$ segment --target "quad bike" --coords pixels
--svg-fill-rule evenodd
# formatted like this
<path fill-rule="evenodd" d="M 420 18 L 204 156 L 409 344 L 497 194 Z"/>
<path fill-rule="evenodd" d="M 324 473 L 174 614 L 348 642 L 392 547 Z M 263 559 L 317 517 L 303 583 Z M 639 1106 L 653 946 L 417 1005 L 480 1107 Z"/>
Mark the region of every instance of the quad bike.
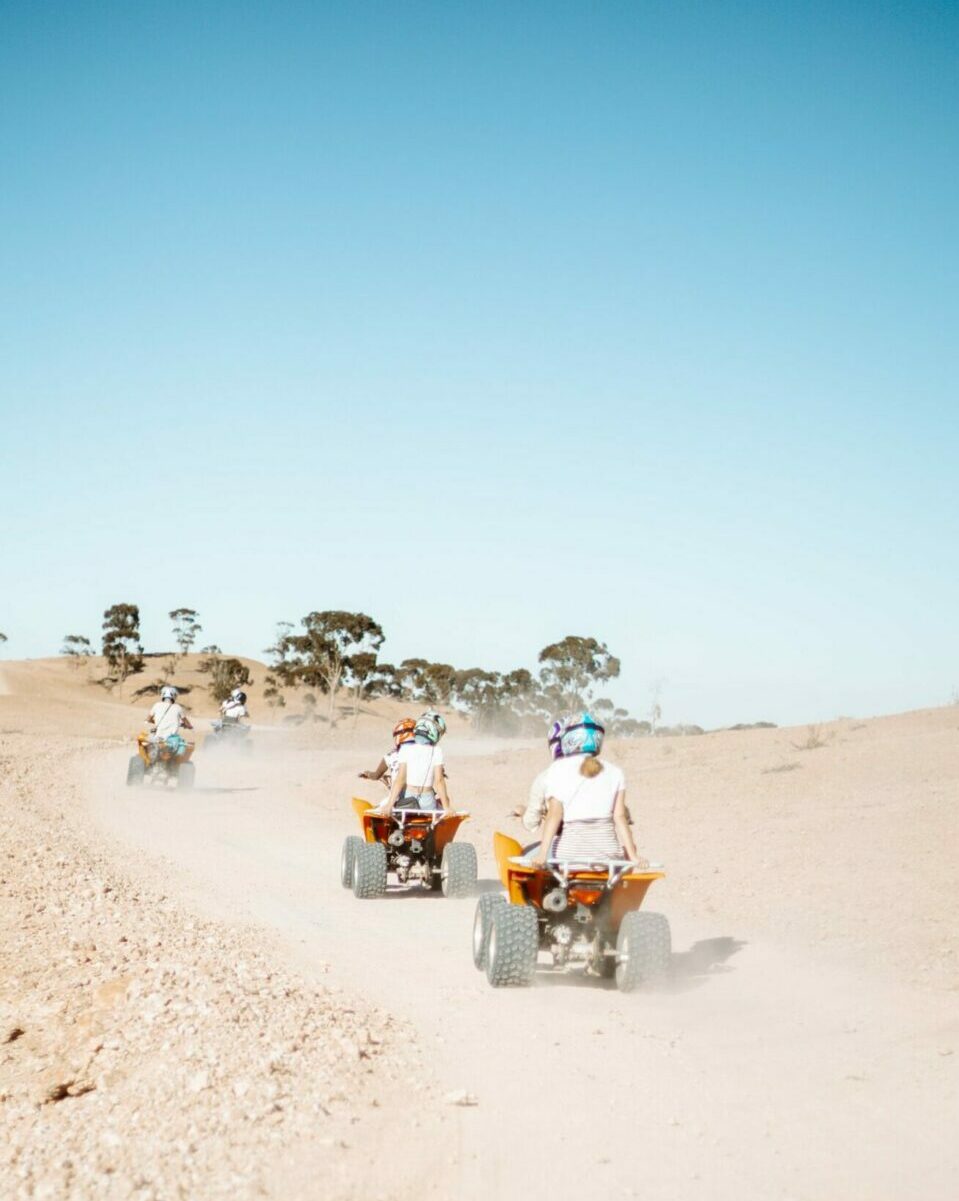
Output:
<path fill-rule="evenodd" d="M 151 735 L 144 730 L 137 737 L 138 753 L 129 759 L 126 782 L 128 786 L 150 784 L 188 789 L 193 787 L 195 776 L 195 765 L 190 761 L 194 748 L 193 744 L 187 743 L 177 735 L 169 739 L 161 739 L 151 745 Z"/>
<path fill-rule="evenodd" d="M 212 722 L 212 732 L 204 738 L 203 748 L 204 752 L 216 749 L 231 751 L 241 750 L 245 753 L 253 752 L 253 745 L 250 727 L 236 720 L 218 719 Z"/>
<path fill-rule="evenodd" d="M 665 915 L 639 911 L 651 882 L 664 877 L 663 871 L 639 868 L 636 863 L 623 859 L 604 859 L 594 862 L 548 860 L 545 867 L 533 867 L 523 862 L 521 845 L 514 839 L 496 832 L 493 845 L 505 894 L 485 894 L 478 900 L 473 929 L 473 958 L 476 968 L 484 970 L 491 986 L 526 986 L 533 982 L 540 951 L 549 952 L 554 970 L 563 970 L 574 963 L 583 963 L 588 974 L 603 978 L 615 977 L 618 988 L 625 993 L 664 982 L 669 973 L 671 957 L 671 934 Z"/>
<path fill-rule="evenodd" d="M 341 884 L 362 899 L 381 897 L 387 893 L 388 873 L 393 872 L 400 885 L 418 881 L 429 890 L 441 890 L 446 897 L 459 898 L 474 895 L 477 879 L 477 857 L 473 844 L 453 842 L 457 829 L 469 815 L 462 813 L 446 815 L 442 810 L 428 811 L 397 806 L 389 817 L 373 812 L 373 805 L 365 800 L 353 797 L 352 806 L 361 823 L 363 836 L 350 835 L 344 842 L 341 858 Z"/>

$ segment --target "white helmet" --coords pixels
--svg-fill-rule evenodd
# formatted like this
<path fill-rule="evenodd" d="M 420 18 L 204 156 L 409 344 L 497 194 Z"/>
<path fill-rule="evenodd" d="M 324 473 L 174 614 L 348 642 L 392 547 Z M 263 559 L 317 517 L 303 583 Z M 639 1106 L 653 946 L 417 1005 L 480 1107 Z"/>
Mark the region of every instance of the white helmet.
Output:
<path fill-rule="evenodd" d="M 229 697 L 232 701 L 244 704 L 246 700 L 246 694 L 239 688 L 234 688 Z"/>
<path fill-rule="evenodd" d="M 178 694 L 177 690 L 174 686 L 169 685 L 162 687 L 160 695 L 161 700 L 173 702 L 177 699 Z"/>

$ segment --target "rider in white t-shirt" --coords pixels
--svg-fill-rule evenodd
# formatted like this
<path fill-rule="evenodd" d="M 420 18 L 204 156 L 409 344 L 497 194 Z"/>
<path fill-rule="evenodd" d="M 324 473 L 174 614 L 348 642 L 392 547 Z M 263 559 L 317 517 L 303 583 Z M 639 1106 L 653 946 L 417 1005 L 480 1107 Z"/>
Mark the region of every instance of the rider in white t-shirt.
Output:
<path fill-rule="evenodd" d="M 151 759 L 155 760 L 159 742 L 178 733 L 181 728 L 189 729 L 193 728 L 182 707 L 177 702 L 178 691 L 172 686 L 165 686 L 161 689 L 160 700 L 153 705 L 147 718 L 147 723 L 151 727 L 150 742 Z"/>
<path fill-rule="evenodd" d="M 226 724 L 240 724 L 242 718 L 250 716 L 246 706 L 247 695 L 240 688 L 235 688 L 227 699 L 222 702 L 220 706 L 221 719 Z"/>
<path fill-rule="evenodd" d="M 548 799 L 548 811 L 539 848 L 530 855 L 530 863 L 542 866 L 550 856 L 563 860 L 587 860 L 626 857 L 635 862 L 640 862 L 627 817 L 625 801 L 625 778 L 621 769 L 599 757 L 605 730 L 588 712 L 565 719 L 561 742 L 563 758 L 556 760 L 548 770 L 544 788 Z"/>
<path fill-rule="evenodd" d="M 416 721 L 411 718 L 405 718 L 395 725 L 393 731 L 393 749 L 385 753 L 376 768 L 359 773 L 360 779 L 381 780 L 389 790 L 399 762 L 399 751 L 402 745 L 412 740 L 414 736 Z"/>
<path fill-rule="evenodd" d="M 399 747 L 397 768 L 394 773 L 389 799 L 380 809 L 388 815 L 395 807 L 418 808 L 424 810 L 434 810 L 441 807 L 448 813 L 451 808 L 447 787 L 442 748 L 437 745 L 445 729 L 445 722 L 437 715 L 431 714 L 421 718 L 416 724 L 413 740 Z"/>

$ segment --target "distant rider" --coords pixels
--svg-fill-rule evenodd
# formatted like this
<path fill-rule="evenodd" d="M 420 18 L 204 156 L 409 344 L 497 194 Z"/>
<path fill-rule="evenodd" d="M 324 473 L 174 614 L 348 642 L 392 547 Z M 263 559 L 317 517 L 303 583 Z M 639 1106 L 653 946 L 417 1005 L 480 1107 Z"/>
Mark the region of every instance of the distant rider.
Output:
<path fill-rule="evenodd" d="M 375 769 L 359 772 L 359 778 L 370 780 L 382 780 L 386 787 L 390 789 L 399 759 L 399 749 L 405 743 L 413 739 L 416 726 L 416 720 L 412 718 L 404 718 L 393 727 L 393 749 L 385 753 Z"/>
<path fill-rule="evenodd" d="M 221 722 L 226 725 L 240 725 L 243 718 L 249 718 L 249 713 L 246 707 L 247 695 L 239 688 L 234 688 L 227 699 L 222 702 L 220 706 Z"/>
<path fill-rule="evenodd" d="M 186 745 L 184 740 L 178 736 L 181 728 L 189 729 L 193 728 L 182 707 L 177 701 L 178 692 L 176 688 L 168 685 L 161 689 L 160 700 L 153 705 L 147 719 L 147 723 L 151 728 L 149 742 L 151 762 L 155 762 L 158 754 L 159 744 L 173 738 Z"/>
<path fill-rule="evenodd" d="M 443 751 L 438 744 L 446 728 L 444 720 L 437 713 L 419 718 L 414 729 L 414 737 L 399 748 L 397 765 L 394 773 L 388 800 L 380 807 L 380 812 L 390 816 L 394 807 L 415 808 L 428 811 L 440 808 L 449 813 L 451 808 L 445 776 Z"/>
<path fill-rule="evenodd" d="M 542 866 L 549 857 L 567 861 L 626 857 L 633 862 L 646 863 L 638 855 L 627 817 L 625 778 L 621 769 L 599 757 L 605 734 L 605 728 L 587 712 L 565 718 L 560 743 L 563 756 L 548 768 L 545 784 L 548 811 L 539 848 L 529 856 L 532 865 Z"/>

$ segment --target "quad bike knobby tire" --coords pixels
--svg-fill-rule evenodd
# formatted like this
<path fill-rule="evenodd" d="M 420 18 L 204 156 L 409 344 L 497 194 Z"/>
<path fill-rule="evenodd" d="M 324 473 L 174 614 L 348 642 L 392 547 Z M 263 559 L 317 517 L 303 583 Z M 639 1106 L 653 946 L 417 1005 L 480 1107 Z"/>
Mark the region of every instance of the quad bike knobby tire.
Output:
<path fill-rule="evenodd" d="M 195 766 L 190 762 L 185 762 L 180 764 L 177 770 L 177 788 L 183 790 L 191 790 L 195 782 Z"/>
<path fill-rule="evenodd" d="M 643 987 L 654 987 L 663 983 L 668 977 L 671 960 L 671 936 L 668 921 L 663 914 L 633 910 L 624 916 L 617 936 L 615 979 L 620 992 L 631 992 Z"/>
<path fill-rule="evenodd" d="M 444 849 L 441 862 L 441 885 L 444 896 L 451 898 L 463 898 L 475 894 L 478 873 L 476 849 L 472 844 L 450 842 Z"/>
<path fill-rule="evenodd" d="M 140 755 L 135 755 L 129 760 L 126 780 L 127 786 L 139 786 L 144 784 L 145 780 L 145 770 L 146 766 L 143 759 Z"/>
<path fill-rule="evenodd" d="M 538 914 L 532 906 L 505 904 L 493 907 L 486 951 L 486 972 L 489 983 L 494 987 L 511 986 L 527 986 L 532 983 L 536 967 L 539 943 Z"/>
<path fill-rule="evenodd" d="M 473 930 L 473 958 L 474 966 L 479 970 L 484 970 L 487 965 L 487 953 L 493 910 L 506 903 L 506 898 L 498 893 L 485 893 L 479 899 L 475 912 Z"/>
<path fill-rule="evenodd" d="M 357 847 L 364 846 L 364 840 L 352 834 L 345 839 L 341 853 L 340 876 L 343 888 L 352 888 L 353 882 L 354 861 Z"/>
<path fill-rule="evenodd" d="M 370 843 L 362 842 L 354 849 L 352 887 L 355 897 L 362 899 L 385 897 L 387 886 L 387 854 L 385 845 L 381 843 Z"/>

